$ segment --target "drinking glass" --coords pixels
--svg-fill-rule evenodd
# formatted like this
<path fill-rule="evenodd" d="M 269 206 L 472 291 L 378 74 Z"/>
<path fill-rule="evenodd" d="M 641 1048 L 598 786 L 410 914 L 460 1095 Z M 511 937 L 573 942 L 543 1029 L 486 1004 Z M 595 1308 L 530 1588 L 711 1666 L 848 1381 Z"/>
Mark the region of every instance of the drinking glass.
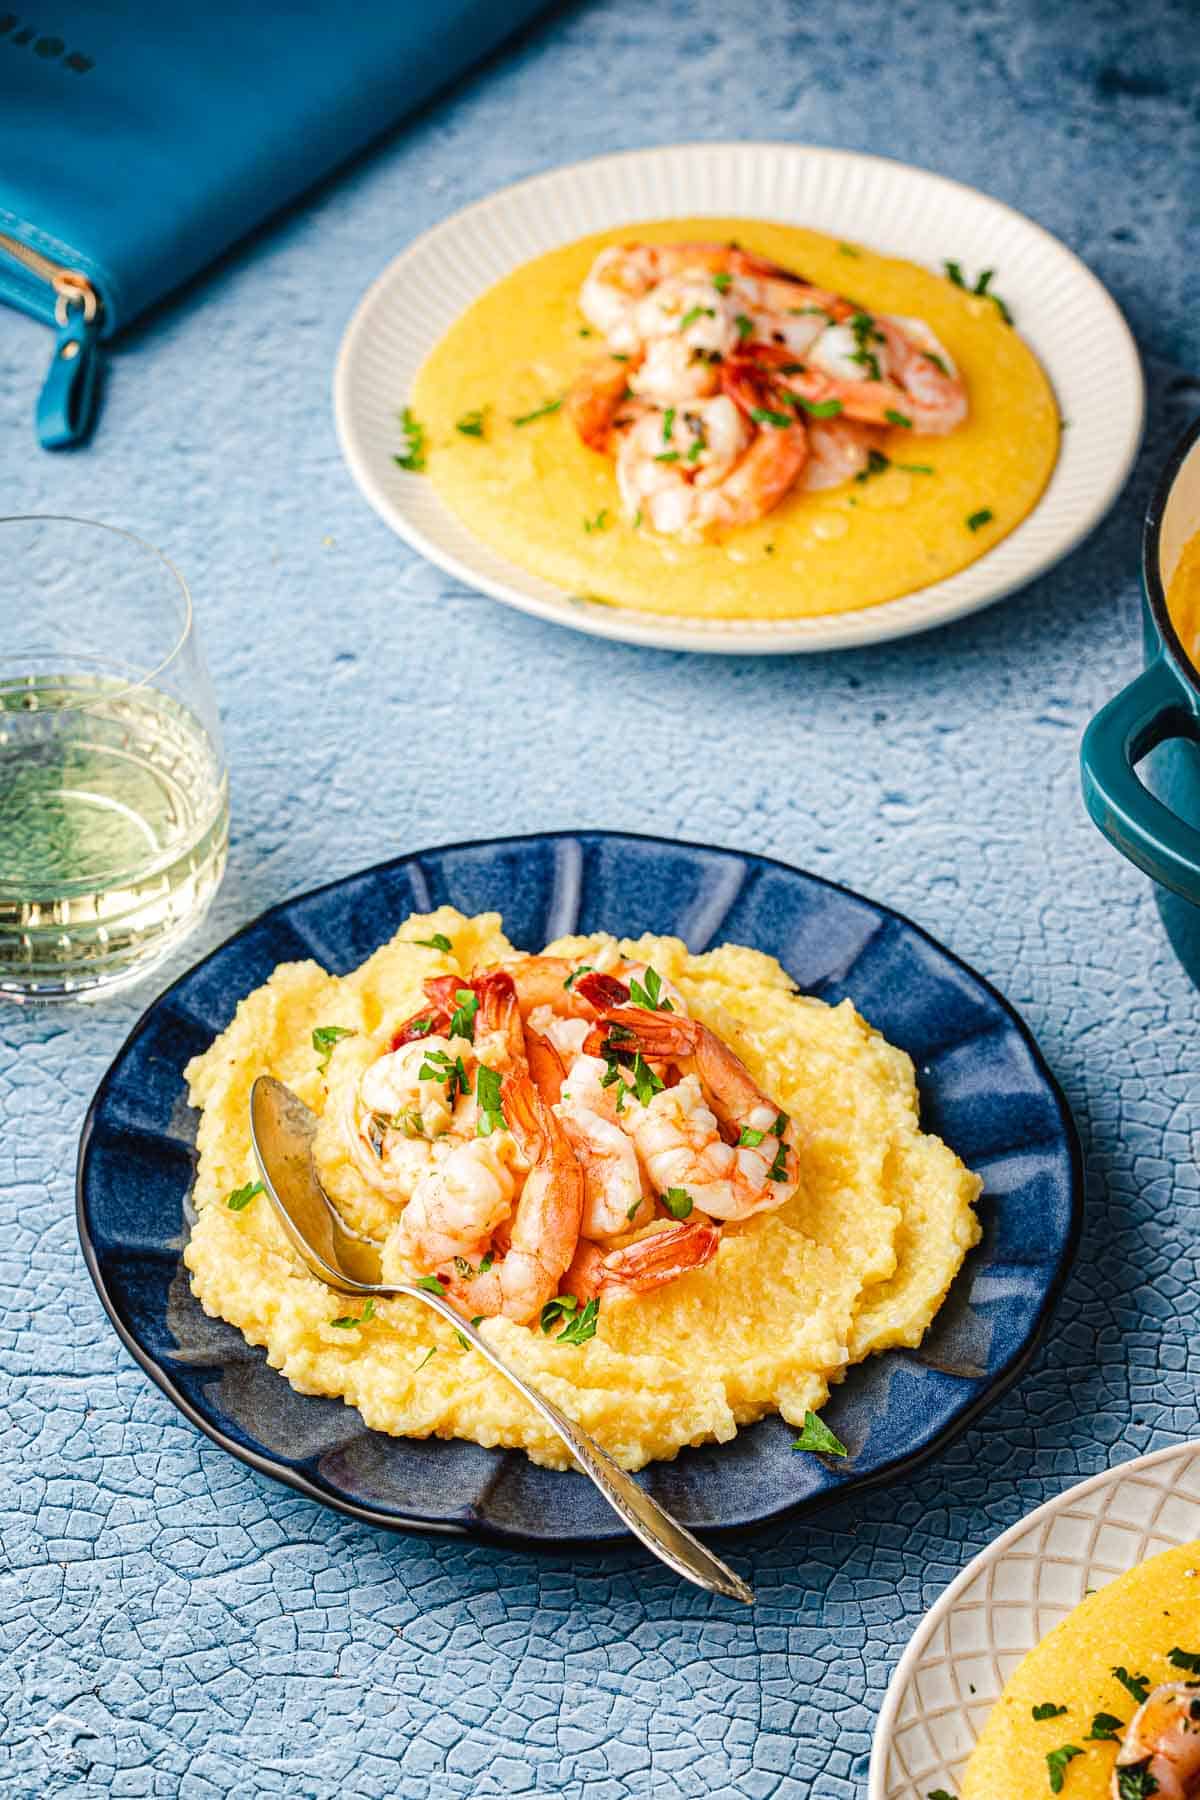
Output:
<path fill-rule="evenodd" d="M 165 958 L 205 913 L 224 872 L 228 840 L 228 788 L 216 709 L 183 578 L 159 551 L 129 533 L 99 523 L 64 517 L 0 517 L 0 998 L 37 1001 L 107 992 L 140 976 Z"/>

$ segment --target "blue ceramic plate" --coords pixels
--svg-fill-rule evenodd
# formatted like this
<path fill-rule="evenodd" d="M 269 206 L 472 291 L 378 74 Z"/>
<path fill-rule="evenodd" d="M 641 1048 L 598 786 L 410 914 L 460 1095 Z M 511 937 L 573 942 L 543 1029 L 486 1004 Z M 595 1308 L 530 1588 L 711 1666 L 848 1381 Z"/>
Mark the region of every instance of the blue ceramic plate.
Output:
<path fill-rule="evenodd" d="M 1078 1140 L 1064 1099 L 1023 1023 L 986 982 L 901 916 L 823 880 L 760 857 L 602 831 L 454 845 L 388 862 L 275 907 L 215 951 L 151 1005 L 101 1083 L 84 1128 L 78 1170 L 78 1223 L 85 1258 L 103 1303 L 126 1347 L 185 1415 L 234 1456 L 317 1500 L 376 1526 L 456 1532 L 524 1542 L 594 1542 L 622 1535 L 606 1505 L 583 1477 L 538 1469 L 522 1455 L 458 1442 L 398 1440 L 372 1431 L 341 1401 L 298 1395 L 232 1327 L 206 1317 L 192 1296 L 181 1260 L 195 1160 L 195 1115 L 187 1105 L 182 1071 L 280 961 L 312 957 L 337 974 L 351 970 L 390 937 L 406 914 L 448 902 L 468 913 L 499 909 L 513 943 L 532 949 L 569 930 L 676 933 L 696 951 L 726 938 L 776 955 L 804 992 L 832 1000 L 846 996 L 917 1064 L 925 1127 L 943 1136 L 987 1182 L 979 1207 L 984 1230 L 920 1350 L 884 1353 L 851 1370 L 823 1414 L 851 1453 L 844 1463 L 791 1452 L 794 1429 L 774 1416 L 742 1431 L 732 1443 L 684 1451 L 675 1461 L 651 1466 L 640 1479 L 689 1526 L 713 1530 L 753 1525 L 908 1469 L 962 1429 L 1021 1372 L 1060 1289 L 1077 1242 L 1082 1190 Z"/>

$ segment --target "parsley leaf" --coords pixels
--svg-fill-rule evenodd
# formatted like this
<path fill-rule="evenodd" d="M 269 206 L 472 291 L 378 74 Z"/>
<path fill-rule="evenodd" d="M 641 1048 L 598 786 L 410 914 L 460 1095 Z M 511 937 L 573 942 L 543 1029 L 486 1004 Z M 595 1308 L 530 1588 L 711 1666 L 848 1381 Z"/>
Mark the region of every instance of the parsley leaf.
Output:
<path fill-rule="evenodd" d="M 1149 1678 L 1141 1674 L 1131 1676 L 1125 1667 L 1119 1665 L 1110 1670 L 1113 1676 L 1130 1694 L 1138 1705 L 1143 1704 L 1149 1696 L 1150 1688 Z"/>
<path fill-rule="evenodd" d="M 361 1316 L 344 1315 L 330 1321 L 331 1326 L 340 1329 L 350 1329 L 370 1321 L 374 1317 L 375 1305 L 373 1297 L 368 1297 L 365 1302 Z"/>
<path fill-rule="evenodd" d="M 662 424 L 662 438 L 664 442 L 670 442 L 672 437 L 677 408 L 670 406 L 664 410 Z"/>
<path fill-rule="evenodd" d="M 739 341 L 744 343 L 752 334 L 754 329 L 753 321 L 743 313 L 738 313 L 733 321 L 738 332 Z"/>
<path fill-rule="evenodd" d="M 939 1788 L 928 1793 L 925 1800 L 955 1800 L 955 1797 L 949 1794 L 946 1790 Z"/>
<path fill-rule="evenodd" d="M 237 1212 L 245 1209 L 256 1195 L 264 1191 L 264 1185 L 261 1180 L 252 1182 L 231 1191 L 226 1198 L 226 1204 L 229 1210 Z"/>
<path fill-rule="evenodd" d="M 486 416 L 489 408 L 485 407 L 464 413 L 456 422 L 456 430 L 464 436 L 482 439 L 485 435 Z"/>
<path fill-rule="evenodd" d="M 778 1115 L 771 1132 L 778 1140 L 776 1152 L 771 1166 L 767 1172 L 767 1179 L 777 1182 L 784 1182 L 787 1178 L 787 1162 L 788 1148 L 785 1141 L 785 1134 L 790 1123 L 789 1115 L 781 1111 Z"/>
<path fill-rule="evenodd" d="M 654 460 L 663 463 L 673 463 L 680 460 L 680 452 L 673 450 L 656 454 Z"/>
<path fill-rule="evenodd" d="M 631 1003 L 646 1010 L 659 1010 L 670 1012 L 674 1010 L 670 1000 L 663 996 L 661 978 L 653 967 L 648 967 L 643 981 L 631 976 L 629 985 Z"/>
<path fill-rule="evenodd" d="M 1119 1741 L 1119 1736 L 1125 1727 L 1124 1721 L 1109 1713 L 1101 1711 L 1094 1715 L 1091 1729 L 1083 1741 Z"/>
<path fill-rule="evenodd" d="M 792 395 L 793 403 L 798 409 L 802 409 L 811 416 L 822 419 L 836 417 L 843 412 L 843 403 L 837 399 L 818 402 L 811 401 L 800 395 Z"/>
<path fill-rule="evenodd" d="M 1160 1791 L 1158 1780 L 1150 1773 L 1148 1758 L 1141 1762 L 1116 1769 L 1118 1800 L 1149 1800 Z"/>
<path fill-rule="evenodd" d="M 501 1105 L 501 1075 L 485 1065 L 479 1064 L 476 1078 L 476 1095 L 480 1114 L 477 1126 L 477 1134 L 482 1137 L 490 1135 L 492 1131 L 505 1128 L 505 1120 Z"/>
<path fill-rule="evenodd" d="M 515 417 L 511 421 L 514 426 L 522 427 L 530 423 L 555 413 L 562 407 L 564 398 L 560 396 L 545 403 L 541 406 L 523 415 Z"/>
<path fill-rule="evenodd" d="M 712 276 L 712 283 L 715 289 L 721 293 L 727 292 L 732 283 L 733 276 L 727 272 L 718 272 Z"/>
<path fill-rule="evenodd" d="M 862 254 L 856 247 L 842 241 L 838 246 L 839 253 L 848 257 L 857 258 Z"/>
<path fill-rule="evenodd" d="M 433 1275 L 426 1275 L 416 1279 L 415 1283 L 417 1287 L 444 1297 L 447 1289 L 438 1277 Z"/>
<path fill-rule="evenodd" d="M 430 939 L 412 940 L 416 945 L 433 949 L 446 953 L 451 952 L 453 948 L 452 941 L 442 933 L 435 933 Z"/>
<path fill-rule="evenodd" d="M 843 1457 L 849 1454 L 847 1448 L 813 1411 L 806 1410 L 801 1434 L 790 1447 L 794 1450 L 803 1450 Z"/>
<path fill-rule="evenodd" d="M 579 1346 L 595 1336 L 600 1301 L 591 1298 L 585 1306 L 570 1319 L 555 1340 L 556 1344 Z"/>
<path fill-rule="evenodd" d="M 639 1102 L 644 1106 L 648 1105 L 653 1096 L 664 1089 L 664 1083 L 647 1064 L 639 1051 L 635 1056 L 633 1067 L 633 1090 Z"/>
<path fill-rule="evenodd" d="M 758 1147 L 764 1141 L 765 1132 L 748 1127 L 743 1127 L 740 1132 L 738 1140 L 739 1147 Z"/>
<path fill-rule="evenodd" d="M 1065 1715 L 1068 1709 L 1064 1706 L 1049 1702 L 1045 1702 L 1032 1706 L 1031 1713 L 1033 1720 L 1038 1721 L 1046 1720 Z"/>
<path fill-rule="evenodd" d="M 575 968 L 563 982 L 563 986 L 566 991 L 570 991 L 576 982 L 584 973 L 593 972 L 593 965 L 582 964 Z"/>
<path fill-rule="evenodd" d="M 662 1203 L 670 1215 L 677 1220 L 687 1219 L 693 1209 L 693 1199 L 686 1189 L 679 1187 L 669 1187 L 661 1197 Z"/>
<path fill-rule="evenodd" d="M 437 1346 L 432 1346 L 427 1351 L 422 1359 L 414 1368 L 413 1373 L 419 1373 L 428 1363 L 437 1352 Z"/>
<path fill-rule="evenodd" d="M 319 1054 L 318 1071 L 323 1073 L 327 1071 L 333 1047 L 339 1040 L 358 1034 L 352 1029 L 334 1025 L 315 1027 L 312 1033 L 312 1046 Z"/>
<path fill-rule="evenodd" d="M 867 464 L 854 478 L 857 483 L 862 484 L 872 477 L 886 472 L 890 465 L 890 459 L 882 452 L 873 447 L 868 449 Z"/>
<path fill-rule="evenodd" d="M 932 475 L 936 472 L 931 465 L 912 463 L 901 463 L 897 462 L 894 466 L 898 469 L 911 474 Z"/>
<path fill-rule="evenodd" d="M 690 308 L 681 318 L 678 329 L 681 333 L 702 316 L 715 317 L 715 308 L 709 307 L 697 304 Z"/>
<path fill-rule="evenodd" d="M 944 265 L 947 277 L 953 285 L 959 288 L 966 289 L 968 285 L 963 274 L 961 266 L 957 261 L 946 259 Z"/>
<path fill-rule="evenodd" d="M 607 508 L 601 508 L 593 519 L 585 518 L 583 522 L 585 532 L 590 535 L 604 530 L 610 522 L 610 515 Z"/>
<path fill-rule="evenodd" d="M 1049 1784 L 1052 1793 L 1059 1794 L 1062 1790 L 1067 1766 L 1071 1760 L 1083 1754 L 1080 1748 L 1071 1744 L 1065 1744 L 1057 1749 L 1046 1753 Z"/>
<path fill-rule="evenodd" d="M 911 418 L 895 409 L 889 408 L 885 410 L 885 418 L 890 424 L 907 429 L 913 429 L 913 422 Z"/>
<path fill-rule="evenodd" d="M 578 1308 L 578 1301 L 574 1295 L 559 1295 L 545 1303 L 541 1310 L 540 1319 L 541 1331 L 547 1336 L 555 1323 L 575 1313 Z"/>
<path fill-rule="evenodd" d="M 410 472 L 419 472 L 425 469 L 425 433 L 423 427 L 407 406 L 398 414 L 406 443 L 402 452 L 392 457 L 396 465 Z"/>
<path fill-rule="evenodd" d="M 627 1220 L 631 1222 L 639 1211 L 642 1205 L 642 1198 L 640 1195 L 630 1206 L 627 1210 L 626 1215 Z"/>
<path fill-rule="evenodd" d="M 462 988 L 455 991 L 456 1008 L 451 1017 L 449 1031 L 451 1037 L 461 1037 L 474 1042 L 475 1020 L 479 1004 L 477 996 L 472 989 Z"/>
<path fill-rule="evenodd" d="M 969 530 L 975 532 L 993 520 L 994 514 L 992 510 L 987 508 L 982 508 L 968 516 L 966 523 Z"/>
<path fill-rule="evenodd" d="M 793 422 L 791 415 L 771 409 L 759 407 L 751 407 L 750 416 L 756 423 L 769 425 L 778 429 L 785 429 L 790 427 Z"/>

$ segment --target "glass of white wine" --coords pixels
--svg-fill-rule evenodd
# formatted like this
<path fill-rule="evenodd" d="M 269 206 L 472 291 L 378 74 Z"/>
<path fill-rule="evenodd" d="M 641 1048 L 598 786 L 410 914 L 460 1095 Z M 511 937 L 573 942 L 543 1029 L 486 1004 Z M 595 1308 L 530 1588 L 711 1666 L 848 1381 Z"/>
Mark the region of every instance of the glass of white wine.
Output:
<path fill-rule="evenodd" d="M 31 1002 L 110 992 L 160 963 L 204 914 L 224 873 L 228 840 L 228 788 L 215 702 L 197 638 L 189 593 L 179 572 L 152 546 L 112 526 L 64 517 L 0 517 L 0 999 Z"/>

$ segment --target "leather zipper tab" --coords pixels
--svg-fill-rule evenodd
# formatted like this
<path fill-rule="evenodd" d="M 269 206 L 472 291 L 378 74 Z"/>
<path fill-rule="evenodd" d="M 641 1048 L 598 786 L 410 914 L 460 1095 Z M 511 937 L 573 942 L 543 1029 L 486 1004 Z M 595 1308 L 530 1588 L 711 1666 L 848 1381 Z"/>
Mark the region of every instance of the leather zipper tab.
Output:
<path fill-rule="evenodd" d="M 37 403 L 36 422 L 39 441 L 44 449 L 58 449 L 79 444 L 87 438 L 95 419 L 99 384 L 99 308 L 94 290 L 84 278 L 70 271 L 60 271 L 52 281 L 57 295 L 55 316 L 58 329 L 51 363 Z"/>

